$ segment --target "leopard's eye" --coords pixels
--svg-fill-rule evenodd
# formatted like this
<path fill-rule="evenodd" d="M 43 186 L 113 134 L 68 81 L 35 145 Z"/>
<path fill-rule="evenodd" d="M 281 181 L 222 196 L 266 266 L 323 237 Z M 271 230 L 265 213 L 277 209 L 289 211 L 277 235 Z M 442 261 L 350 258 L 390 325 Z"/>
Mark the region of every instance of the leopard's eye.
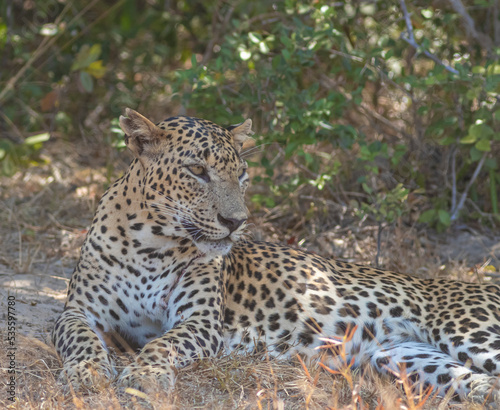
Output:
<path fill-rule="evenodd" d="M 189 169 L 194 175 L 199 176 L 200 176 L 206 173 L 206 171 L 204 167 L 200 165 L 195 165 L 188 167 Z"/>
<path fill-rule="evenodd" d="M 187 167 L 190 172 L 195 176 L 200 178 L 208 182 L 210 178 L 209 177 L 207 171 L 205 167 L 201 165 L 192 165 Z"/>
<path fill-rule="evenodd" d="M 246 168 L 244 167 L 240 169 L 238 173 L 238 178 L 241 179 L 245 176 L 246 172 Z"/>

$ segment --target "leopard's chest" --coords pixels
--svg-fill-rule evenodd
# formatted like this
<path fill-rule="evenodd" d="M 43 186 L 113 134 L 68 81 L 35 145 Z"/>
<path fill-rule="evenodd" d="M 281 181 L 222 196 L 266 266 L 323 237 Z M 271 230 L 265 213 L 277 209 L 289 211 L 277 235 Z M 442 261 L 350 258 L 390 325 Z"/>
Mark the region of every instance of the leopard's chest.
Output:
<path fill-rule="evenodd" d="M 110 333 L 118 333 L 134 344 L 141 346 L 169 330 L 172 326 L 171 312 L 167 308 L 169 299 L 182 277 L 191 258 L 183 258 L 170 251 L 160 251 L 148 249 L 147 253 L 138 251 L 135 255 L 104 269 L 104 275 L 100 270 L 104 265 L 102 261 L 90 261 L 95 268 L 81 276 L 76 276 L 77 287 L 74 292 L 77 298 L 85 298 L 85 304 L 92 300 L 93 307 L 88 315 L 91 326 L 103 334 Z M 106 255 L 107 260 L 111 257 Z M 86 262 L 88 267 L 89 258 Z"/>

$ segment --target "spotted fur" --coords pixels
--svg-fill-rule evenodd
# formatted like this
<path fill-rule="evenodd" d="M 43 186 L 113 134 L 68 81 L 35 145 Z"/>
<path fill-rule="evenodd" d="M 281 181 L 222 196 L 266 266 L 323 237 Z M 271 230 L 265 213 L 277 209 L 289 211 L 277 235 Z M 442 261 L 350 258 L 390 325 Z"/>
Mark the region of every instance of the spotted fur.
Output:
<path fill-rule="evenodd" d="M 441 396 L 451 389 L 461 398 L 469 397 L 478 402 L 499 400 L 500 350 L 500 287 L 492 284 L 474 284 L 436 279 L 423 280 L 415 277 L 320 257 L 292 248 L 268 243 L 240 241 L 248 218 L 243 196 L 249 181 L 245 163 L 239 155 L 243 141 L 252 133 L 250 120 L 238 126 L 224 129 L 208 121 L 187 117 L 173 117 L 155 125 L 135 111 L 127 110 L 127 117 L 119 117 L 127 145 L 136 157 L 128 170 L 104 195 L 100 202 L 69 286 L 67 302 L 53 332 L 53 341 L 64 363 L 64 373 L 75 388 L 88 388 L 113 380 L 117 375 L 108 350 L 109 346 L 133 346 L 139 350 L 134 362 L 119 374 L 119 383 L 139 388 L 147 388 L 153 380 L 170 389 L 175 383 L 176 369 L 203 357 L 213 356 L 222 350 L 267 348 L 270 354 L 304 357 L 322 361 L 334 369 L 343 365 L 338 349 L 346 349 L 348 362 L 369 363 L 380 372 L 409 377 L 414 383 L 432 386 Z"/>

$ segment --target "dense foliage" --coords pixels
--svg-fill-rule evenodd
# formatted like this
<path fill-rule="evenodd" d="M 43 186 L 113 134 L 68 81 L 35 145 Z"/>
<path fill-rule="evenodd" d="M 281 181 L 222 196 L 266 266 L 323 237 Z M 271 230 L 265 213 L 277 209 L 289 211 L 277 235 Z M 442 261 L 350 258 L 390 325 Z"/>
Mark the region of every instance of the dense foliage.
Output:
<path fill-rule="evenodd" d="M 235 124 L 247 117 L 253 118 L 258 144 L 264 148 L 260 160 L 268 192 L 252 197 L 252 201 L 271 207 L 305 185 L 324 197 L 356 209 L 359 215 L 390 223 L 415 210 L 420 221 L 444 229 L 459 217 L 477 219 L 494 225 L 499 223 L 500 145 L 500 64 L 498 60 L 500 29 L 498 3 L 485 0 L 401 1 L 250 1 L 114 1 L 16 0 L 2 3 L 0 25 L 0 163 L 3 174 L 11 174 L 29 164 L 41 161 L 37 154 L 48 138 L 78 139 L 95 135 L 119 147 L 123 139 L 115 120 L 127 105 L 159 120 L 166 114 L 194 114 L 221 124 Z M 285 161 L 294 165 L 300 172 L 284 168 Z"/>

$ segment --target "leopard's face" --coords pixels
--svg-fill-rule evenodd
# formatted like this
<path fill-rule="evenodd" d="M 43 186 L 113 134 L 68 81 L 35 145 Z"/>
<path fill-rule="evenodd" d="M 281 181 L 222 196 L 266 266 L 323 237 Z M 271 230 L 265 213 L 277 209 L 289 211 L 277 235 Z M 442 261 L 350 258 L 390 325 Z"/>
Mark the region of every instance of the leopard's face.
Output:
<path fill-rule="evenodd" d="M 248 184 L 247 163 L 238 156 L 241 148 L 242 132 L 245 136 L 251 133 L 250 126 L 247 122 L 238 127 L 228 130 L 208 121 L 187 117 L 172 117 L 156 125 L 129 109 L 127 118 L 121 117 L 120 122 L 127 136 L 126 140 L 129 147 L 137 157 L 137 165 L 141 170 L 142 205 L 148 213 L 147 222 L 153 224 L 152 230 L 155 234 L 169 237 L 186 238 L 193 242 L 203 255 L 217 256 L 228 253 L 232 245 L 239 240 L 246 226 L 247 209 L 244 203 L 244 195 Z"/>

